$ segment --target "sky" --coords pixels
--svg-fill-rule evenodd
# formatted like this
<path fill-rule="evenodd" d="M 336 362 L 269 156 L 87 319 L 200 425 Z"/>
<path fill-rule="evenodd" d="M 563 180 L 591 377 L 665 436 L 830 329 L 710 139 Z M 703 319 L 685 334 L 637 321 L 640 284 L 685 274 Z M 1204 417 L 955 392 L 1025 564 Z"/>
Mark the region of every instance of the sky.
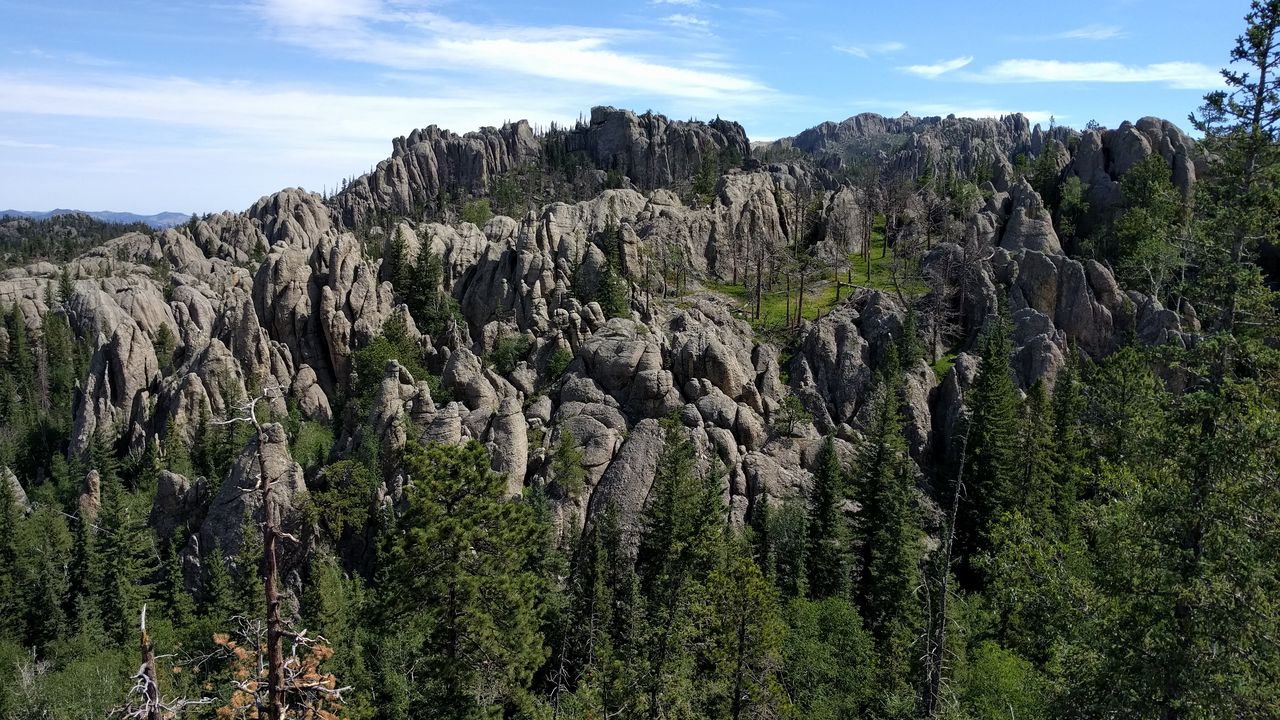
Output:
<path fill-rule="evenodd" d="M 1184 128 L 1206 92 L 1222 87 L 1219 74 L 1240 31 L 1249 0 L 1112 0 L 1090 3 L 923 0 L 818 2 L 811 0 L 248 0 L 0 0 L 0 208 L 204 212 L 245 209 L 260 197 L 287 186 L 322 191 L 367 170 L 391 153 L 391 139 L 432 123 L 459 133 L 523 118 L 535 124 L 570 123 L 597 104 L 656 111 L 677 119 L 720 117 L 740 121 L 753 140 L 770 140 L 860 113 L 985 116 L 1022 112 L 1036 122 L 1083 126 L 1091 119 L 1109 127 L 1150 114 L 1171 119 Z"/>

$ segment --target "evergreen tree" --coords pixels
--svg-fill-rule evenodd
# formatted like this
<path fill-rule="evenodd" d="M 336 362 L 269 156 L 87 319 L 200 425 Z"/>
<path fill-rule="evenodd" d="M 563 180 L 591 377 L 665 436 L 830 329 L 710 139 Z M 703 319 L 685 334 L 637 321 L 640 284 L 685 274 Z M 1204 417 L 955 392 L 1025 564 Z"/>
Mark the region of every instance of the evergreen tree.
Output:
<path fill-rule="evenodd" d="M 817 720 L 838 720 L 867 716 L 877 685 L 876 652 L 851 599 L 839 596 L 816 601 L 799 598 L 791 600 L 786 611 L 788 630 L 784 639 L 784 664 L 783 683 L 797 716 Z"/>
<path fill-rule="evenodd" d="M 827 436 L 818 454 L 810 505 L 807 529 L 807 544 L 805 554 L 805 566 L 809 596 L 816 599 L 844 594 L 849 589 L 850 571 L 850 540 L 845 519 L 842 514 L 841 505 L 844 495 L 844 475 L 831 436 Z"/>
<path fill-rule="evenodd" d="M 1274 308 L 1257 266 L 1250 260 L 1260 238 L 1273 237 L 1280 211 L 1280 90 L 1276 89 L 1280 72 L 1280 3 L 1276 0 L 1253 0 L 1245 20 L 1248 25 L 1231 50 L 1231 63 L 1243 69 L 1223 69 L 1226 89 L 1208 93 L 1199 114 L 1190 118 L 1195 128 L 1204 134 L 1204 149 L 1218 159 L 1211 173 L 1196 189 L 1202 220 L 1200 232 L 1204 240 L 1198 260 L 1203 272 L 1191 289 L 1200 289 L 1201 306 L 1213 312 L 1206 317 L 1209 328 L 1225 333 L 1220 373 L 1230 371 L 1231 347 L 1240 339 L 1256 334 L 1265 322 L 1274 322 Z M 1249 319 L 1236 331 L 1240 317 Z"/>
<path fill-rule="evenodd" d="M 1053 418 L 1050 396 L 1043 380 L 1038 378 L 1031 388 L 1025 402 L 1023 426 L 1019 445 L 1022 453 L 1021 475 L 1015 491 L 1014 505 L 1041 531 L 1052 535 L 1058 524 L 1054 512 L 1056 501 L 1061 495 L 1056 486 L 1059 475 L 1057 469 L 1057 452 L 1054 445 Z"/>
<path fill-rule="evenodd" d="M 645 621 L 642 644 L 647 650 L 642 684 L 649 718 L 692 712 L 692 643 L 695 638 L 693 615 L 694 602 L 705 590 L 703 584 L 719 558 L 724 522 L 719 478 L 713 473 L 701 478 L 694 471 L 694 445 L 677 418 L 663 420 L 665 435 L 648 504 L 644 510 L 637 566 L 639 584 L 644 597 Z"/>
<path fill-rule="evenodd" d="M 1052 445 L 1055 456 L 1054 471 L 1054 487 L 1057 494 L 1053 499 L 1053 514 L 1058 523 L 1057 533 L 1060 538 L 1074 538 L 1078 527 L 1078 502 L 1081 491 L 1081 476 L 1085 471 L 1085 452 L 1082 423 L 1086 402 L 1083 394 L 1079 368 L 1081 361 L 1079 353 L 1073 350 L 1069 356 L 1066 367 L 1060 372 L 1056 381 L 1051 402 L 1053 429 Z"/>
<path fill-rule="evenodd" d="M 859 448 L 857 484 L 863 505 L 859 525 L 863 560 L 856 594 L 864 621 L 877 649 L 880 664 L 879 683 L 883 714 L 891 717 L 914 711 L 911 647 L 922 629 L 921 604 L 915 595 L 921 584 L 920 569 L 922 538 L 915 497 L 915 472 L 907 453 L 901 410 L 902 378 L 895 348 L 889 347 L 880 380 L 872 398 L 870 418 L 863 445 Z"/>
<path fill-rule="evenodd" d="M 1280 546 L 1280 491 L 1275 482 L 1275 469 L 1280 461 L 1280 419 L 1273 400 L 1263 397 L 1253 385 L 1228 382 L 1214 390 L 1191 393 L 1180 402 L 1179 422 L 1168 424 L 1161 453 L 1150 462 L 1134 465 L 1111 464 L 1105 468 L 1103 490 L 1115 499 L 1102 508 L 1097 535 L 1098 587 L 1107 601 L 1090 607 L 1092 624 L 1083 635 L 1100 664 L 1092 670 L 1094 683 L 1073 702 L 1093 713 L 1168 718 L 1231 718 L 1272 716 L 1280 705 L 1280 650 L 1273 640 L 1280 621 L 1280 581 L 1275 572 L 1275 549 Z"/>
<path fill-rule="evenodd" d="M 235 597 L 236 593 L 232 576 L 227 566 L 223 550 L 216 543 L 204 557 L 203 599 L 201 605 L 203 615 L 216 627 L 224 627 L 239 610 Z"/>
<path fill-rule="evenodd" d="M 0 471 L 0 639 L 19 639 L 22 633 L 21 621 L 23 617 L 21 602 L 22 597 L 18 570 L 20 513 L 16 496 L 4 472 Z"/>
<path fill-rule="evenodd" d="M 183 538 L 182 529 L 178 528 L 174 532 L 173 537 L 163 540 L 159 543 L 161 568 L 160 577 L 160 599 L 167 617 L 176 627 L 185 628 L 191 624 L 196 612 L 194 600 L 186 589 L 184 581 L 181 556 L 178 548 Z"/>
<path fill-rule="evenodd" d="M 725 717 L 736 720 L 746 717 L 778 717 L 786 714 L 788 702 L 780 681 L 783 639 L 785 628 L 777 604 L 775 591 L 751 557 L 749 545 L 743 539 L 728 543 L 721 567 L 712 572 L 708 579 L 708 601 L 705 607 L 707 641 L 704 646 L 705 663 L 709 666 L 709 681 L 703 684 L 702 700 L 705 717 Z"/>
<path fill-rule="evenodd" d="M 962 504 L 956 531 L 956 551 L 961 560 L 960 580 L 970 587 L 976 586 L 980 580 L 967 570 L 967 561 L 989 548 L 988 533 L 1004 511 L 1012 507 L 1017 496 L 1016 486 L 1020 464 L 1018 445 L 1020 426 L 1020 405 L 1009 364 L 1011 349 L 1007 322 L 998 315 L 982 338 L 980 344 L 981 367 L 965 400 L 969 413 L 968 427 L 968 452 L 963 479 L 966 502 Z"/>
<path fill-rule="evenodd" d="M 67 635 L 69 627 L 62 603 L 68 591 L 67 571 L 73 540 L 63 516 L 48 504 L 40 504 L 23 523 L 20 545 L 23 550 L 19 589 L 22 596 L 26 644 L 31 647 L 44 648 Z"/>
<path fill-rule="evenodd" d="M 406 709 L 416 717 L 428 710 L 440 717 L 497 717 L 527 704 L 526 692 L 533 674 L 548 655 L 538 631 L 540 608 L 535 605 L 537 578 L 527 568 L 540 535 L 529 506 L 505 500 L 506 478 L 491 471 L 484 448 L 475 442 L 462 446 L 410 446 L 403 457 L 406 474 L 414 479 L 394 556 L 395 566 L 379 589 L 384 617 L 395 623 L 384 630 L 411 644 L 402 658 L 413 666 Z M 409 665 L 398 670 L 409 674 Z"/>
<path fill-rule="evenodd" d="M 99 562 L 96 570 L 98 589 L 97 603 L 104 630 L 118 643 L 130 642 L 136 636 L 138 620 L 142 604 L 149 597 L 149 579 L 153 571 L 152 560 L 155 556 L 151 533 L 146 527 L 143 515 L 115 477 L 102 484 L 102 506 L 96 521 L 99 529 L 94 541 L 94 554 Z"/>

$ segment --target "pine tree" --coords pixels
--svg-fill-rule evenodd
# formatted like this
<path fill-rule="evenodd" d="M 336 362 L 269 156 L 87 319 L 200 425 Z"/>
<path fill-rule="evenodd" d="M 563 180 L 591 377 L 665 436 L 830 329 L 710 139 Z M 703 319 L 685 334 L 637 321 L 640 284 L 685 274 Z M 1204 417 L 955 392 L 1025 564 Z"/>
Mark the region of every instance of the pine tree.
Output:
<path fill-rule="evenodd" d="M 746 717 L 774 717 L 786 715 L 788 702 L 780 681 L 784 625 L 777 604 L 775 590 L 752 559 L 749 546 L 743 539 L 728 543 L 721 567 L 712 572 L 707 581 L 708 599 L 705 609 L 708 641 L 704 645 L 705 662 L 710 666 L 709 681 L 703 684 L 702 703 L 706 717 L 725 717 L 736 720 Z"/>
<path fill-rule="evenodd" d="M 1081 477 L 1085 471 L 1084 443 L 1082 421 L 1086 403 L 1082 390 L 1080 374 L 1081 357 L 1074 349 L 1069 356 L 1066 367 L 1059 373 L 1052 396 L 1053 434 L 1052 445 L 1055 455 L 1055 469 L 1054 486 L 1057 494 L 1053 499 L 1053 514 L 1059 524 L 1057 530 L 1058 537 L 1068 539 L 1075 537 L 1078 528 L 1077 515 L 1082 482 Z"/>
<path fill-rule="evenodd" d="M 43 648 L 66 635 L 69 629 L 66 614 L 62 604 L 68 590 L 67 570 L 73 540 L 64 517 L 51 506 L 40 504 L 23 523 L 21 582 L 22 605 L 25 611 L 25 639 L 29 646 Z"/>
<path fill-rule="evenodd" d="M 401 523 L 402 530 L 394 556 L 396 565 L 379 591 L 384 618 L 418 630 L 406 659 L 415 665 L 408 710 L 417 716 L 429 709 L 439 717 L 494 716 L 523 705 L 532 675 L 548 655 L 538 631 L 540 608 L 536 606 L 537 578 L 527 569 L 540 535 L 529 506 L 505 500 L 505 478 L 491 471 L 488 456 L 477 442 L 462 446 L 409 446 L 404 457 L 404 470 L 414 481 L 409 490 L 409 508 Z"/>
<path fill-rule="evenodd" d="M 859 523 L 860 544 L 864 555 L 856 593 L 860 610 L 880 657 L 879 680 L 881 698 L 888 708 L 913 707 L 911 647 L 922 627 L 921 606 L 915 595 L 921 583 L 919 568 L 923 542 L 915 496 L 915 472 L 907 453 L 901 410 L 902 378 L 895 348 L 890 347 L 872 400 L 870 417 L 863 445 L 859 448 L 857 485 L 863 506 Z"/>
<path fill-rule="evenodd" d="M 232 576 L 228 569 L 223 550 L 216 544 L 205 554 L 204 561 L 203 591 L 201 604 L 202 614 L 216 627 L 224 627 L 239 610 L 235 597 L 236 593 Z"/>
<path fill-rule="evenodd" d="M 1229 383 L 1187 395 L 1179 403 L 1178 422 L 1167 424 L 1161 450 L 1151 461 L 1133 465 L 1111 464 L 1105 468 L 1103 491 L 1114 499 L 1100 511 L 1096 555 L 1098 589 L 1108 602 L 1090 607 L 1091 625 L 1082 635 L 1100 662 L 1093 670 L 1093 681 L 1074 702 L 1097 713 L 1170 719 L 1267 717 L 1280 707 L 1280 650 L 1274 641 L 1280 618 L 1280 580 L 1274 571 L 1275 548 L 1280 547 L 1280 491 L 1275 482 L 1275 469 L 1280 462 L 1280 419 L 1273 401 L 1249 383 Z"/>
<path fill-rule="evenodd" d="M 94 554 L 98 559 L 98 592 L 97 603 L 104 628 L 117 643 L 130 642 L 135 636 L 138 617 L 143 603 L 149 595 L 149 579 L 154 569 L 151 564 L 154 553 L 152 538 L 141 514 L 117 479 L 113 478 L 102 484 L 102 506 L 96 521 L 99 530 L 95 538 Z"/>
<path fill-rule="evenodd" d="M 1054 536 L 1059 521 L 1054 514 L 1056 501 L 1061 495 L 1056 486 L 1059 475 L 1057 468 L 1057 451 L 1054 445 L 1053 418 L 1051 402 L 1047 388 L 1042 379 L 1037 379 L 1030 390 L 1025 403 L 1023 425 L 1019 446 L 1022 453 L 1021 474 L 1015 492 L 1014 503 L 1039 531 Z"/>
<path fill-rule="evenodd" d="M 1253 0 L 1245 20 L 1248 26 L 1231 50 L 1231 64 L 1243 66 L 1243 70 L 1223 69 L 1226 89 L 1208 93 L 1198 116 L 1191 115 L 1191 122 L 1204 136 L 1205 150 L 1217 159 L 1212 172 L 1197 188 L 1197 203 L 1204 215 L 1201 232 L 1206 241 L 1199 262 L 1203 274 L 1191 289 L 1206 288 L 1201 306 L 1215 311 L 1207 318 L 1210 328 L 1224 332 L 1219 374 L 1231 371 L 1231 348 L 1240 338 L 1257 334 L 1261 318 L 1275 318 L 1274 307 L 1258 268 L 1249 258 L 1260 238 L 1273 237 L 1280 208 L 1280 92 L 1280 3 L 1276 0 Z"/>
<path fill-rule="evenodd" d="M 827 435 L 818 454 L 812 494 L 810 499 L 805 558 L 809 596 L 816 599 L 844 594 L 849 589 L 850 571 L 850 540 L 846 522 L 840 508 L 844 495 L 844 474 L 839 462 L 832 437 Z"/>
<path fill-rule="evenodd" d="M 662 421 L 666 433 L 649 500 L 643 515 L 637 569 L 645 610 L 644 645 L 647 649 L 643 683 L 649 718 L 690 711 L 692 673 L 690 644 L 694 637 L 692 604 L 704 590 L 702 584 L 719 558 L 724 522 L 719 478 L 713 474 L 700 478 L 694 471 L 694 449 L 687 433 L 676 417 Z"/>
<path fill-rule="evenodd" d="M 173 537 L 160 542 L 161 581 L 160 598 L 166 615 L 176 628 L 186 628 L 191 624 L 196 612 L 194 600 L 186 589 L 183 576 L 182 561 L 178 548 L 182 538 L 182 528 L 174 530 Z"/>
<path fill-rule="evenodd" d="M 966 501 L 962 506 L 956 533 L 956 551 L 961 560 L 960 580 L 969 587 L 975 587 L 981 580 L 967 571 L 967 562 L 989 548 L 988 535 L 1001 514 L 1015 503 L 1019 467 L 1018 446 L 1020 426 L 1020 405 L 1009 364 L 1011 353 L 1008 324 L 998 315 L 982 338 L 980 347 L 981 367 L 966 398 L 966 405 L 969 411 L 967 448 L 968 453 L 963 480 Z"/>
<path fill-rule="evenodd" d="M 24 615 L 21 603 L 22 596 L 18 563 L 19 555 L 18 547 L 20 523 L 20 514 L 15 493 L 4 473 L 0 468 L 0 639 L 19 639 L 22 633 L 21 621 Z"/>

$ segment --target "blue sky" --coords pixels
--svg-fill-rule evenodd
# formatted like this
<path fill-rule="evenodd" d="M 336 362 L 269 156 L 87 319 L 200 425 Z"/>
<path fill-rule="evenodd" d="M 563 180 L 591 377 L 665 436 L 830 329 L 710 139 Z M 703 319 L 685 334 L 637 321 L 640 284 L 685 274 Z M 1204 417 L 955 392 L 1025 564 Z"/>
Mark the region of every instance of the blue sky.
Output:
<path fill-rule="evenodd" d="M 1205 92 L 1220 86 L 1219 75 L 1248 6 L 1247 0 L 1110 0 L 1103 3 L 880 1 L 634 0 L 552 2 L 548 0 L 220 0 L 203 4 L 178 0 L 0 0 L 0 208 L 203 212 L 244 209 L 262 195 L 290 185 L 321 191 L 389 156 L 391 138 L 434 123 L 461 132 L 513 119 L 570 122 L 597 103 L 661 112 L 675 118 L 726 117 L 740 121 L 753 139 L 772 139 L 860 112 L 979 115 L 1017 112 L 1078 127 L 1093 119 L 1110 126 L 1146 115 L 1166 116 L 1183 126 Z"/>

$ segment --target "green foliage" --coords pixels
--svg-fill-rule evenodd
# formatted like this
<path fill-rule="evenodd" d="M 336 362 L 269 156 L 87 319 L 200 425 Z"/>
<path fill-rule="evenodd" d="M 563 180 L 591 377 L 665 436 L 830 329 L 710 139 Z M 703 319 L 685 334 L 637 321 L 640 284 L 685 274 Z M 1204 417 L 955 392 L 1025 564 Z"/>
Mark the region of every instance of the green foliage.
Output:
<path fill-rule="evenodd" d="M 304 421 L 299 424 L 297 432 L 292 436 L 290 443 L 290 456 L 305 469 L 313 468 L 323 464 L 329 458 L 334 442 L 333 431 L 326 425 L 310 421 Z"/>
<path fill-rule="evenodd" d="M 461 212 L 461 221 L 471 223 L 479 227 L 483 227 L 493 216 L 493 212 L 489 200 L 484 198 L 478 198 L 466 202 L 463 206 Z"/>
<path fill-rule="evenodd" d="M 97 562 L 89 571 L 97 593 L 96 602 L 103 627 L 114 642 L 121 644 L 131 641 L 135 636 L 141 607 L 149 592 L 149 579 L 154 571 L 155 550 L 153 537 L 146 527 L 144 505 L 125 491 L 118 480 L 104 474 L 102 485 L 102 507 L 96 519 L 98 529 L 94 542 L 94 552 Z"/>
<path fill-rule="evenodd" d="M 664 420 L 664 444 L 659 458 L 649 503 L 644 509 L 636 570 L 644 603 L 646 621 L 639 646 L 645 648 L 640 658 L 644 664 L 639 681 L 649 714 L 692 713 L 696 631 L 695 618 L 696 603 L 706 590 L 703 584 L 720 558 L 724 529 L 724 520 L 719 477 L 712 473 L 700 478 L 694 471 L 694 447 L 684 427 L 674 418 Z"/>
<path fill-rule="evenodd" d="M 476 442 L 463 446 L 409 447 L 403 465 L 415 482 L 409 489 L 409 509 L 400 522 L 400 533 L 391 550 L 391 568 L 379 589 L 385 622 L 394 623 L 403 651 L 386 656 L 387 670 L 408 676 L 404 689 L 408 709 L 415 717 L 428 708 L 438 717 L 502 717 L 504 708 L 516 709 L 528 703 L 527 690 L 534 672 L 548 656 L 539 631 L 538 608 L 535 604 L 537 578 L 526 569 L 540 534 L 529 506 L 505 500 L 506 478 L 491 472 L 485 450 Z"/>
<path fill-rule="evenodd" d="M 1029 720 L 1056 717 L 1050 710 L 1051 688 L 1047 679 L 1029 661 L 991 642 L 982 642 L 972 649 L 967 670 L 967 681 L 964 685 L 961 703 L 968 717 L 978 720 L 1006 720 L 1011 717 Z"/>
<path fill-rule="evenodd" d="M 788 630 L 784 643 L 784 683 L 798 716 L 818 720 L 835 720 L 863 716 L 874 695 L 875 681 L 877 677 L 875 655 L 870 638 L 865 632 L 855 606 L 848 598 L 829 597 L 821 600 L 793 599 L 786 609 Z"/>
<path fill-rule="evenodd" d="M 1021 410 L 1009 363 L 1012 352 L 1007 321 L 997 315 L 980 342 L 981 367 L 967 398 L 970 414 L 968 426 L 967 460 L 963 479 L 966 499 L 960 513 L 956 542 L 960 555 L 972 558 L 989 547 L 988 534 L 1002 513 L 1014 506 L 1020 458 L 1018 450 Z M 973 584 L 980 579 L 963 573 L 961 579 Z"/>
<path fill-rule="evenodd" d="M 702 653 L 710 671 L 710 682 L 701 684 L 700 700 L 706 717 L 740 718 L 784 715 L 790 703 L 780 681 L 785 627 L 777 602 L 775 590 L 752 559 L 746 542 L 738 541 L 728 545 L 721 565 L 707 578 L 708 596 L 703 612 L 709 641 L 703 647 Z"/>
<path fill-rule="evenodd" d="M 799 396 L 789 392 L 783 399 L 782 405 L 777 412 L 774 424 L 775 431 L 781 434 L 790 435 L 794 433 L 798 424 L 805 423 L 812 421 L 812 414 L 808 412 Z"/>
<path fill-rule="evenodd" d="M 545 371 L 546 376 L 553 381 L 560 378 L 564 373 L 573 359 L 573 354 L 570 349 L 563 347 L 558 347 L 552 354 L 548 360 Z"/>
<path fill-rule="evenodd" d="M 433 338 L 443 337 L 451 327 L 463 321 L 457 301 L 444 290 L 443 260 L 424 247 L 405 271 L 408 276 L 395 286 L 400 299 L 407 305 L 419 330 Z M 397 331 L 393 321 L 383 327 L 383 334 L 395 338 Z M 404 335 L 407 329 L 399 333 Z"/>
<path fill-rule="evenodd" d="M 494 371 L 501 375 L 507 375 L 515 369 L 518 363 L 524 360 L 528 355 L 531 345 L 529 338 L 523 334 L 517 333 L 511 333 L 501 337 L 496 341 L 493 349 L 489 354 L 487 360 Z"/>
<path fill-rule="evenodd" d="M 922 534 L 915 498 L 915 473 L 908 456 L 901 412 L 903 381 L 894 346 L 889 346 L 879 385 L 872 398 L 870 419 L 863 444 L 859 448 L 856 484 L 863 507 L 858 527 L 863 556 L 861 577 L 856 590 L 859 607 L 879 654 L 881 693 L 887 704 L 900 704 L 911 697 L 912 648 L 924 625 L 916 593 L 921 583 Z"/>
<path fill-rule="evenodd" d="M 835 450 L 833 437 L 827 435 L 819 452 L 809 505 L 805 559 L 809 595 L 813 600 L 843 594 L 848 590 L 850 579 L 849 532 L 841 508 L 845 493 L 845 477 Z"/>
<path fill-rule="evenodd" d="M 341 539 L 347 529 L 358 531 L 363 529 L 370 520 L 380 479 L 376 471 L 365 464 L 350 460 L 343 460 L 326 467 L 319 476 L 310 494 L 311 503 L 315 512 L 315 517 L 329 538 L 335 542 Z"/>
<path fill-rule="evenodd" d="M 1183 261 L 1173 240 L 1182 211 L 1181 196 L 1173 185 L 1169 164 L 1156 152 L 1131 168 L 1121 179 L 1123 206 L 1113 225 L 1114 242 L 1107 248 L 1106 256 L 1117 267 L 1122 285 L 1160 295 L 1179 270 Z"/>
<path fill-rule="evenodd" d="M 583 490 L 587 472 L 583 465 L 584 457 L 572 433 L 565 428 L 560 431 L 560 440 L 553 453 L 551 461 L 552 480 L 565 498 L 577 499 Z"/>

